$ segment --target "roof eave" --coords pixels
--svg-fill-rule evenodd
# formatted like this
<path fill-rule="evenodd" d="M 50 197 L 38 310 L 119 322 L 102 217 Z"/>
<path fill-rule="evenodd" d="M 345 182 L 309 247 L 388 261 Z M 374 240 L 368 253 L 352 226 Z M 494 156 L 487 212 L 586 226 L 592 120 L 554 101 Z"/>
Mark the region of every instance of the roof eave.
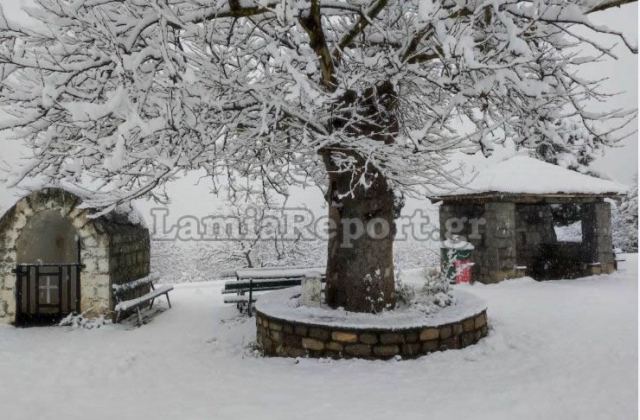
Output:
<path fill-rule="evenodd" d="M 521 201 L 541 200 L 556 200 L 563 201 L 573 199 L 577 201 L 582 201 L 591 199 L 610 198 L 619 198 L 626 194 L 616 192 L 594 193 L 542 193 L 509 193 L 508 192 L 490 192 L 466 194 L 444 195 L 429 197 L 432 203 L 436 203 L 442 201 L 512 201 L 516 202 Z"/>

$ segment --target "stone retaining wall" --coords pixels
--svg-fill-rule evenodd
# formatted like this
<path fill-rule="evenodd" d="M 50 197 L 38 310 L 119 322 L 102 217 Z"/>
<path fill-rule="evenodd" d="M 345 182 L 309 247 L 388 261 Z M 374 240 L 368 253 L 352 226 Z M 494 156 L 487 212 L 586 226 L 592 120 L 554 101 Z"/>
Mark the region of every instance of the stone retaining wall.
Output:
<path fill-rule="evenodd" d="M 477 314 L 453 323 L 435 327 L 415 328 L 399 330 L 366 329 L 345 329 L 328 326 L 306 324 L 282 320 L 267 316 L 260 312 L 256 312 L 257 342 L 266 356 L 296 357 L 313 357 L 387 359 L 397 356 L 404 358 L 414 358 L 431 352 L 452 349 L 460 349 L 476 343 L 488 332 L 486 310 Z"/>

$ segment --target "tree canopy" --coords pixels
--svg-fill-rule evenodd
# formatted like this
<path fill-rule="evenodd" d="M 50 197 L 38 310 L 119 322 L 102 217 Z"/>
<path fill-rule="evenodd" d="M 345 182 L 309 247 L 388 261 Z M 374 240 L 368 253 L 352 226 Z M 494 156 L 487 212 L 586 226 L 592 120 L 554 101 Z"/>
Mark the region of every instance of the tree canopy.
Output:
<path fill-rule="evenodd" d="M 444 168 L 450 150 L 490 150 L 493 143 L 511 137 L 521 148 L 578 153 L 620 140 L 635 112 L 621 109 L 597 113 L 589 111 L 589 101 L 605 101 L 610 94 L 599 89 L 600 80 L 586 80 L 576 75 L 578 67 L 612 54 L 609 45 L 583 33 L 605 34 L 636 52 L 636 45 L 617 30 L 590 23 L 589 14 L 629 1 L 575 0 L 496 1 L 290 0 L 40 0 L 27 12 L 42 24 L 36 30 L 0 20 L 0 105 L 5 114 L 0 126 L 27 140 L 34 156 L 16 179 L 37 176 L 49 183 L 93 181 L 94 204 L 107 205 L 149 194 L 182 169 L 204 168 L 212 175 L 226 175 L 236 189 L 250 185 L 282 191 L 290 184 L 311 180 L 322 183 L 326 175 L 318 153 L 330 159 L 333 171 L 352 173 L 350 186 L 338 196 L 353 194 L 353 188 L 370 186 L 374 177 L 383 176 L 391 189 L 422 195 L 452 177 Z M 616 123 L 603 126 L 601 121 L 614 119 Z"/>

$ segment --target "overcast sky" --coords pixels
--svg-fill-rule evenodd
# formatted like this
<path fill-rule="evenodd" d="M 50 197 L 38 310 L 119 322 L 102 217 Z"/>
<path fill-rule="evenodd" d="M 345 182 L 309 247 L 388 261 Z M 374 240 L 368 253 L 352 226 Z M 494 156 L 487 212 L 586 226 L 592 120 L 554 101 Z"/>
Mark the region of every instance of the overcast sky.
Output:
<path fill-rule="evenodd" d="M 609 58 L 596 65 L 591 65 L 581 70 L 581 76 L 596 78 L 607 77 L 606 87 L 621 93 L 606 105 L 611 108 L 636 108 L 638 103 L 637 64 L 637 56 L 632 54 L 622 45 L 618 45 L 612 51 L 619 57 L 618 61 Z M 168 187 L 173 201 L 172 212 L 183 214 L 189 212 L 199 215 L 204 215 L 215 207 L 220 207 L 222 201 L 211 195 L 209 200 L 202 200 L 209 191 L 209 184 L 206 180 L 195 186 L 198 176 L 190 175 Z M 623 141 L 617 148 L 608 149 L 594 162 L 593 167 L 620 182 L 630 184 L 638 169 L 638 147 L 637 133 Z M 636 3 L 591 15 L 593 23 L 609 26 L 627 33 L 631 39 L 637 39 L 638 16 Z M 22 6 L 31 3 L 26 0 L 0 0 L 6 15 L 12 21 L 26 23 L 27 17 L 21 10 Z M 0 138 L 0 159 L 13 163 L 23 151 L 18 143 Z M 314 189 L 306 192 L 297 192 L 293 202 L 309 203 L 317 208 L 323 200 L 318 190 Z M 8 190 L 0 183 L 0 209 L 5 209 L 16 200 L 16 192 Z M 606 41 L 612 45 L 619 40 L 607 37 Z M 149 210 L 150 204 L 141 203 L 144 210 Z M 421 203 L 412 203 L 411 207 L 420 207 Z"/>

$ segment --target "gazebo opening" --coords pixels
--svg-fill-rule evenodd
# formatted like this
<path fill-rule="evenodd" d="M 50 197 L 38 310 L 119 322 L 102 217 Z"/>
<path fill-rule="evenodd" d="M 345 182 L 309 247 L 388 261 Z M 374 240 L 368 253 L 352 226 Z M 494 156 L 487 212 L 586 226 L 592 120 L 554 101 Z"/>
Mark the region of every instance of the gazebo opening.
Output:
<path fill-rule="evenodd" d="M 517 266 L 528 275 L 541 280 L 563 278 L 573 278 L 601 271 L 604 262 L 604 272 L 612 271 L 613 256 L 610 241 L 607 236 L 611 226 L 607 216 L 602 217 L 600 221 L 593 219 L 595 213 L 609 213 L 608 203 L 595 198 L 590 201 L 584 197 L 585 202 L 578 204 L 558 203 L 548 197 L 545 204 L 516 204 L 516 254 Z M 570 219 L 559 215 L 562 213 L 570 213 Z M 598 236 L 600 230 L 603 235 Z"/>

